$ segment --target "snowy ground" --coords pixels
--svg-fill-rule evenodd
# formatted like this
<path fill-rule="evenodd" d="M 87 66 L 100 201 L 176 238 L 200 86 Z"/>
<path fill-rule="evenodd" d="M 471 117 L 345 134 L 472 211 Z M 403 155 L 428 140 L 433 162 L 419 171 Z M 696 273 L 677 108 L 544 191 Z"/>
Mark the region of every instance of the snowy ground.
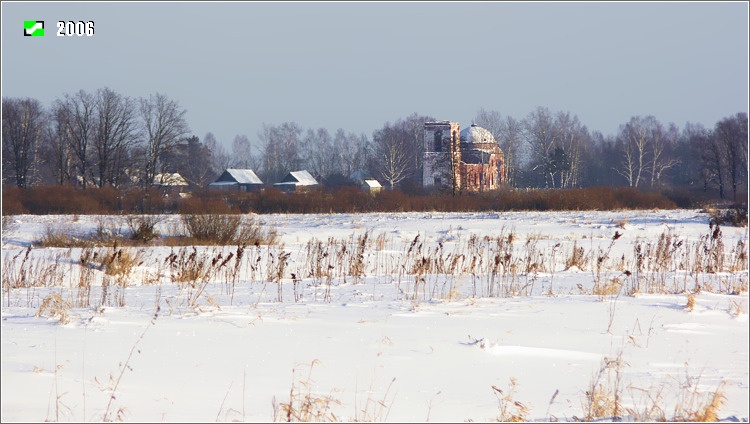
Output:
<path fill-rule="evenodd" d="M 667 420 L 695 409 L 718 389 L 725 396 L 717 417 L 728 422 L 749 420 L 747 228 L 721 227 L 721 238 L 713 238 L 707 215 L 695 210 L 606 212 L 426 213 L 256 216 L 269 228 L 276 228 L 281 237 L 277 246 L 249 246 L 237 262 L 237 247 L 198 247 L 194 262 L 187 261 L 192 248 L 159 246 L 125 248 L 140 264 L 118 281 L 94 267 L 81 268 L 82 248 L 26 248 L 50 230 L 83 236 L 102 228 L 114 232 L 128 231 L 123 216 L 13 216 L 4 221 L 2 240 L 2 422 L 13 421 L 239 421 L 266 422 L 280 419 L 283 406 L 308 394 L 311 405 L 321 407 L 315 420 L 414 422 L 491 421 L 515 416 L 534 421 L 587 419 L 589 394 L 604 392 L 621 403 L 618 414 L 626 420 L 655 419 L 660 408 Z M 222 255 L 204 280 L 177 282 L 176 273 L 192 263 L 208 264 Z M 180 232 L 179 216 L 166 216 L 158 225 L 162 233 Z M 65 301 L 64 317 L 41 304 L 54 293 Z M 584 259 L 575 267 L 565 263 L 581 247 Z M 596 291 L 607 286 L 619 288 L 611 294 Z M 589 419 L 613 420 L 611 413 Z M 278 263 L 286 264 L 278 280 Z M 360 276 L 350 271 L 359 262 Z M 93 249 L 100 256 L 112 250 Z M 667 255 L 657 256 L 660 244 Z"/>

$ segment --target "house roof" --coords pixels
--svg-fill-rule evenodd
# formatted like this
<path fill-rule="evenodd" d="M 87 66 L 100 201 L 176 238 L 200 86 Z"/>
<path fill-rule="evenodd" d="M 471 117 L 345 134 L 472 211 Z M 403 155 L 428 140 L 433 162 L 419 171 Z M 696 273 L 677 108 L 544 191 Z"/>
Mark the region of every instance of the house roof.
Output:
<path fill-rule="evenodd" d="M 306 170 L 296 171 L 291 172 L 279 183 L 273 185 L 291 185 L 289 184 L 306 186 L 311 185 L 317 185 L 318 183 L 316 179 Z"/>
<path fill-rule="evenodd" d="M 155 174 L 153 183 L 154 185 L 169 186 L 187 186 L 189 185 L 185 179 L 178 173 L 161 173 L 161 174 Z"/>
<path fill-rule="evenodd" d="M 371 188 L 382 188 L 382 186 L 377 180 L 371 179 L 367 179 L 363 181 L 363 183 Z"/>
<path fill-rule="evenodd" d="M 222 175 L 218 178 L 216 182 L 231 182 L 233 181 L 240 184 L 263 184 L 262 180 L 255 174 L 253 170 L 249 169 L 226 169 Z"/>

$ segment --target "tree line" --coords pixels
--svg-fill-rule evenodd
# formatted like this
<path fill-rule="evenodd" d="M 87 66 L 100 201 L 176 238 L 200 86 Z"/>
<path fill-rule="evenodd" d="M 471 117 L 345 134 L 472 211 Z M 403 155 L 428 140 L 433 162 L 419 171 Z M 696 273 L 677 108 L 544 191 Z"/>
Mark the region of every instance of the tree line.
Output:
<path fill-rule="evenodd" d="M 278 182 L 289 171 L 305 169 L 329 186 L 348 185 L 363 177 L 376 178 L 389 188 L 416 193 L 422 191 L 423 124 L 436 118 L 415 113 L 392 122 L 386 122 L 369 136 L 338 129 L 332 132 L 325 128 L 305 129 L 296 123 L 264 124 L 253 141 L 245 134 L 236 135 L 228 150 L 210 131 L 201 138 L 190 133 L 186 110 L 176 101 L 159 92 L 144 98 L 132 98 L 105 87 L 92 92 L 66 93 L 46 107 L 34 98 L 2 98 L 2 183 L 25 187 L 45 185 L 112 186 L 119 189 L 150 186 L 158 174 L 178 172 L 192 185 L 203 187 L 217 178 L 225 168 L 251 168 L 267 183 Z M 723 118 L 711 128 L 688 122 L 683 129 L 672 123 L 664 124 L 652 116 L 635 116 L 620 126 L 616 134 L 604 136 L 600 131 L 591 131 L 572 113 L 538 107 L 520 120 L 493 110 L 479 109 L 473 122 L 491 131 L 504 153 L 507 186 L 514 188 L 571 188 L 597 186 L 623 186 L 652 190 L 681 188 L 695 194 L 736 201 L 747 198 L 748 158 L 748 117 L 745 111 Z"/>

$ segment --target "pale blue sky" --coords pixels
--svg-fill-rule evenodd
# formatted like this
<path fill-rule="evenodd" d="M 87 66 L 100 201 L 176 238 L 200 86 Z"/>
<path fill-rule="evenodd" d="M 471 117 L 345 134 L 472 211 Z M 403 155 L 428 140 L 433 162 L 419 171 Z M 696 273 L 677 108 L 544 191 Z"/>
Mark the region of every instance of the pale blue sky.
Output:
<path fill-rule="evenodd" d="M 468 125 L 481 108 L 522 119 L 538 106 L 574 114 L 592 131 L 613 134 L 634 115 L 653 115 L 663 123 L 701 123 L 711 128 L 719 119 L 748 109 L 748 2 L 520 2 L 370 2 L 366 3 L 148 2 L 2 2 L 2 96 L 37 98 L 47 105 L 65 93 L 109 87 L 132 98 L 163 92 L 185 108 L 192 133 L 202 138 L 209 130 L 228 148 L 236 134 L 245 134 L 254 142 L 263 123 L 275 125 L 292 120 L 306 129 L 322 127 L 372 135 L 373 130 L 415 112 Z M 57 20 L 95 21 L 94 37 L 56 37 Z M 46 37 L 23 37 L 23 20 L 45 20 Z"/>

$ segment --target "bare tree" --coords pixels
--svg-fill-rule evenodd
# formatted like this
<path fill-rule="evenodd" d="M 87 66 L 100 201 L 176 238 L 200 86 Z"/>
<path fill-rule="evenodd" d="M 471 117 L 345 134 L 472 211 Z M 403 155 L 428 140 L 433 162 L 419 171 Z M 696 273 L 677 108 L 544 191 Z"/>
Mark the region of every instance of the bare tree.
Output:
<path fill-rule="evenodd" d="M 302 157 L 306 167 L 317 179 L 326 179 L 335 172 L 338 172 L 337 165 L 339 162 L 339 152 L 334 147 L 333 139 L 325 128 L 318 128 L 317 130 L 309 129 L 302 141 Z"/>
<path fill-rule="evenodd" d="M 714 134 L 716 144 L 720 144 L 725 157 L 723 162 L 732 188 L 732 192 L 733 200 L 737 201 L 738 189 L 742 182 L 747 180 L 748 172 L 748 118 L 746 113 L 739 113 L 734 116 L 728 117 L 721 120 L 715 125 Z"/>
<path fill-rule="evenodd" d="M 92 179 L 90 174 L 91 158 L 91 145 L 95 130 L 95 96 L 82 90 L 72 95 L 65 94 L 59 107 L 65 108 L 66 112 L 60 115 L 61 118 L 66 119 L 65 124 L 69 138 L 71 149 L 76 159 L 75 166 L 77 170 L 76 176 L 85 190 L 88 183 Z"/>
<path fill-rule="evenodd" d="M 630 187 L 639 187 L 647 167 L 647 155 L 651 134 L 656 123 L 656 119 L 652 116 L 644 117 L 636 116 L 631 118 L 629 122 L 623 126 L 621 126 L 617 141 L 622 154 L 622 161 L 620 165 L 616 170 L 619 174 L 626 178 L 627 182 Z"/>
<path fill-rule="evenodd" d="M 676 158 L 673 151 L 679 136 L 679 130 L 674 124 L 670 124 L 669 128 L 665 130 L 664 126 L 653 116 L 633 116 L 627 124 L 621 126 L 617 139 L 617 143 L 621 156 L 621 161 L 615 171 L 625 178 L 630 187 L 641 187 L 644 183 L 653 188 L 659 185 L 664 172 L 676 166 L 679 162 Z"/>
<path fill-rule="evenodd" d="M 146 143 L 144 151 L 145 155 L 144 179 L 142 183 L 148 186 L 152 183 L 156 174 L 160 172 L 158 168 L 160 156 L 174 147 L 188 133 L 189 129 L 185 119 L 186 110 L 181 108 L 177 102 L 169 99 L 166 95 L 158 93 L 147 98 L 140 98 L 140 112 L 143 123 L 144 133 Z"/>
<path fill-rule="evenodd" d="M 107 87 L 97 91 L 95 101 L 95 128 L 93 140 L 94 157 L 98 171 L 98 182 L 100 187 L 107 183 L 116 185 L 118 175 L 122 170 L 123 153 L 129 149 L 136 141 L 137 133 L 135 104 L 130 98 L 122 96 Z"/>
<path fill-rule="evenodd" d="M 590 138 L 587 128 L 580 123 L 577 116 L 570 116 L 570 112 L 557 112 L 555 123 L 557 135 L 556 140 L 556 146 L 554 166 L 559 178 L 559 188 L 568 188 L 578 186 L 579 182 L 579 175 L 581 171 L 581 159 L 584 146 L 590 143 Z M 557 149 L 561 149 L 562 154 Z M 560 161 L 562 156 L 563 162 Z"/>
<path fill-rule="evenodd" d="M 236 135 L 232 144 L 232 166 L 245 169 L 250 168 L 257 168 L 258 162 L 257 158 L 253 154 L 252 149 L 252 145 L 249 139 L 246 135 L 242 134 L 243 135 Z"/>
<path fill-rule="evenodd" d="M 554 174 L 555 170 L 551 161 L 557 139 L 557 129 L 551 112 L 547 108 L 539 107 L 531 113 L 523 120 L 523 135 L 529 147 L 531 168 L 541 174 L 544 180 L 544 186 L 554 188 L 555 184 Z"/>
<path fill-rule="evenodd" d="M 505 179 L 507 184 L 513 186 L 517 184 L 519 171 L 521 168 L 521 155 L 523 139 L 523 127 L 521 122 L 510 116 L 503 118 L 499 112 L 495 111 L 488 111 L 482 108 L 480 109 L 475 118 L 475 123 L 480 126 L 490 131 L 493 135 L 504 155 L 505 173 Z"/>
<path fill-rule="evenodd" d="M 390 185 L 391 191 L 399 183 L 412 175 L 415 172 L 413 155 L 415 154 L 410 139 L 414 136 L 408 130 L 403 127 L 392 126 L 387 122 L 382 129 L 376 130 L 373 134 L 374 163 L 375 167 L 382 179 Z"/>
<path fill-rule="evenodd" d="M 46 118 L 44 110 L 41 104 L 37 99 L 27 98 L 2 98 L 2 142 L 3 164 L 3 181 L 7 170 L 12 171 L 14 183 L 19 187 L 27 187 L 29 175 L 36 161 L 37 149 L 42 136 Z"/>
<path fill-rule="evenodd" d="M 582 185 L 605 185 L 610 186 L 622 184 L 618 174 L 612 172 L 617 166 L 619 159 L 619 152 L 614 135 L 609 135 L 605 136 L 599 131 L 593 131 L 590 135 L 590 144 L 586 145 L 583 151 L 583 157 L 582 161 L 586 165 L 581 169 L 584 175 L 582 178 Z"/>
<path fill-rule="evenodd" d="M 701 153 L 701 157 L 705 178 L 707 185 L 711 184 L 715 184 L 718 189 L 720 199 L 725 199 L 725 186 L 727 178 L 726 173 L 726 156 L 727 158 L 726 146 L 720 142 L 713 132 L 709 132 L 695 136 L 697 141 L 702 146 Z"/>
<path fill-rule="evenodd" d="M 72 150 L 71 132 L 68 123 L 70 119 L 69 114 L 70 112 L 62 101 L 57 100 L 52 105 L 49 123 L 46 129 L 45 143 L 43 149 L 47 163 L 51 165 L 51 170 L 55 183 L 61 185 L 74 182 L 74 154 Z"/>
<path fill-rule="evenodd" d="M 356 171 L 364 172 L 371 157 L 371 146 L 365 134 L 358 135 L 351 133 L 347 133 L 341 128 L 336 131 L 333 142 L 334 148 L 338 153 L 337 157 L 339 162 L 337 165 L 337 170 L 347 177 L 351 177 Z"/>
<path fill-rule="evenodd" d="M 223 145 L 219 143 L 212 132 L 208 132 L 204 137 L 203 144 L 210 153 L 208 160 L 210 167 L 214 173 L 219 174 L 231 166 L 233 160 L 226 151 Z"/>
<path fill-rule="evenodd" d="M 679 164 L 679 160 L 674 155 L 674 151 L 679 135 L 679 130 L 673 122 L 665 132 L 662 126 L 657 122 L 653 129 L 650 146 L 651 153 L 650 156 L 650 184 L 651 188 L 657 187 L 661 182 L 664 172 Z"/>
<path fill-rule="evenodd" d="M 277 182 L 281 180 L 288 172 L 298 170 L 302 164 L 302 160 L 300 156 L 300 137 L 302 130 L 300 126 L 293 122 L 285 122 L 278 126 L 271 126 L 264 124 L 262 129 L 258 135 L 261 143 L 260 147 L 262 162 L 262 169 L 261 173 L 266 181 Z"/>

